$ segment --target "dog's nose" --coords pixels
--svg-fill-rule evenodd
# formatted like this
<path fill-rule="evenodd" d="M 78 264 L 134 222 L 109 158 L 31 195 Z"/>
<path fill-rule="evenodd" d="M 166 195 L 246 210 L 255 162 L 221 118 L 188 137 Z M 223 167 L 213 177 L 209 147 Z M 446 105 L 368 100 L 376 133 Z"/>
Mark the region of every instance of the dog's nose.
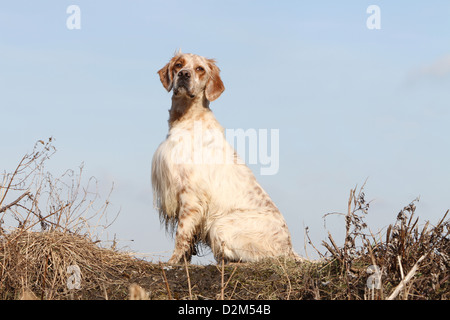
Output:
<path fill-rule="evenodd" d="M 191 73 L 187 70 L 181 70 L 180 72 L 179 70 L 178 76 L 181 78 L 185 79 L 189 79 L 191 77 Z"/>

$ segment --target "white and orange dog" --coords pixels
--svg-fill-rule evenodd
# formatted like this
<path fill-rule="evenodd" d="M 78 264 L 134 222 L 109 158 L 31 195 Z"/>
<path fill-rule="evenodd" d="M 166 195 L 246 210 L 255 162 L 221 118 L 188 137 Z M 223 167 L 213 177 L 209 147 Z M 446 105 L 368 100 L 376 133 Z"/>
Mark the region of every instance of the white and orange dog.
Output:
<path fill-rule="evenodd" d="M 173 90 L 172 105 L 169 111 L 169 134 L 155 152 L 152 163 L 152 181 L 155 203 L 161 219 L 168 230 L 176 230 L 174 251 L 169 261 L 171 264 L 182 262 L 185 258 L 189 261 L 194 253 L 196 244 L 203 243 L 209 246 L 217 260 L 250 262 L 259 260 L 263 258 L 284 256 L 298 258 L 292 249 L 291 238 L 285 220 L 269 196 L 257 182 L 251 170 L 241 161 L 231 145 L 225 139 L 224 130 L 214 116 L 209 106 L 211 101 L 216 100 L 225 89 L 214 60 L 208 59 L 197 55 L 178 53 L 158 72 L 162 83 L 167 92 Z"/>

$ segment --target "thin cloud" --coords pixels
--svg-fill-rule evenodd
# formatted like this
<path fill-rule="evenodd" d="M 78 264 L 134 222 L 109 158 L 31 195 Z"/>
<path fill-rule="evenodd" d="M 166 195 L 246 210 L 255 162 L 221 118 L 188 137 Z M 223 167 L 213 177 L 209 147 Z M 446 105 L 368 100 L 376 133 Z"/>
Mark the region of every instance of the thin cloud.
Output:
<path fill-rule="evenodd" d="M 450 76 L 450 54 L 448 54 L 439 58 L 433 62 L 429 64 L 415 70 L 409 75 L 412 80 L 417 80 L 423 78 L 428 78 L 441 79 Z"/>
<path fill-rule="evenodd" d="M 428 66 L 422 68 L 420 71 L 423 75 L 427 75 L 439 77 L 443 77 L 449 75 L 450 75 L 450 54 L 447 55 L 437 60 Z"/>

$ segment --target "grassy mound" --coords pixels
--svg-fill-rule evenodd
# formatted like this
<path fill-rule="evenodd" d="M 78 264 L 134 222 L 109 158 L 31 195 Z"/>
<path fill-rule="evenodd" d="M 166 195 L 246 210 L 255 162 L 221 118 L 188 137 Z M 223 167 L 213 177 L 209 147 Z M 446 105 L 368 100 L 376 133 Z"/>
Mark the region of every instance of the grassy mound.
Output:
<path fill-rule="evenodd" d="M 318 261 L 270 259 L 255 263 L 219 264 L 204 266 L 185 264 L 171 266 L 161 263 L 153 263 L 136 258 L 131 253 L 103 247 L 96 237 L 96 228 L 108 226 L 107 216 L 108 200 L 97 207 L 98 195 L 87 186 L 81 187 L 81 167 L 78 175 L 70 170 L 57 179 L 43 169 L 43 164 L 54 152 L 50 139 L 47 143 L 39 141 L 32 153 L 25 155 L 13 173 L 4 174 L 0 184 L 0 299 L 169 299 L 245 299 L 284 299 L 450 299 L 450 247 L 448 211 L 435 225 L 428 223 L 421 225 L 415 215 L 415 200 L 399 212 L 394 223 L 389 225 L 385 234 L 372 235 L 364 221 L 369 209 L 370 202 L 366 202 L 362 186 L 357 194 L 355 189 L 351 190 L 346 214 L 340 213 L 345 219 L 344 245 L 339 247 L 331 234 L 322 244 L 327 250 L 324 254 L 316 249 L 321 257 Z"/>
<path fill-rule="evenodd" d="M 277 259 L 270 259 L 256 263 L 215 265 L 202 266 L 196 265 L 174 265 L 157 264 L 138 259 L 124 252 L 99 247 L 98 244 L 85 237 L 68 233 L 54 232 L 16 232 L 1 236 L 0 255 L 0 299 L 206 299 L 242 299 L 246 300 L 261 299 L 386 299 L 394 293 L 397 287 L 402 286 L 394 299 L 450 299 L 450 288 L 448 276 L 448 242 L 445 252 L 435 251 L 422 260 L 414 275 L 403 285 L 397 258 L 388 259 L 388 255 L 379 253 L 376 248 L 371 248 L 373 253 L 353 259 L 348 270 L 339 258 L 332 257 L 318 261 L 297 261 Z M 370 276 L 367 272 L 369 266 L 373 264 L 373 258 L 379 263 L 381 273 L 379 289 L 368 289 L 367 282 Z M 68 271 L 68 266 L 78 265 L 80 272 L 80 288 L 69 287 L 73 273 Z M 409 256 L 411 260 L 402 262 L 402 267 L 405 273 L 413 269 L 417 262 L 414 257 Z"/>

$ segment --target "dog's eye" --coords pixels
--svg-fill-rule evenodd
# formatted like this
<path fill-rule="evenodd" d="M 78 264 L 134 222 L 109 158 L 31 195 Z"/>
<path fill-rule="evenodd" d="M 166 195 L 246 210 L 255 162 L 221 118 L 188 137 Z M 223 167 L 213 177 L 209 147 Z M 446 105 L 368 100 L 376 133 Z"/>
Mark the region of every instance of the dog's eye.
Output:
<path fill-rule="evenodd" d="M 196 69 L 196 71 L 203 72 L 204 70 L 204 68 L 200 66 L 199 65 Z"/>
<path fill-rule="evenodd" d="M 175 63 L 175 67 L 180 68 L 182 67 L 182 64 L 181 63 L 177 63 L 176 65 Z"/>

